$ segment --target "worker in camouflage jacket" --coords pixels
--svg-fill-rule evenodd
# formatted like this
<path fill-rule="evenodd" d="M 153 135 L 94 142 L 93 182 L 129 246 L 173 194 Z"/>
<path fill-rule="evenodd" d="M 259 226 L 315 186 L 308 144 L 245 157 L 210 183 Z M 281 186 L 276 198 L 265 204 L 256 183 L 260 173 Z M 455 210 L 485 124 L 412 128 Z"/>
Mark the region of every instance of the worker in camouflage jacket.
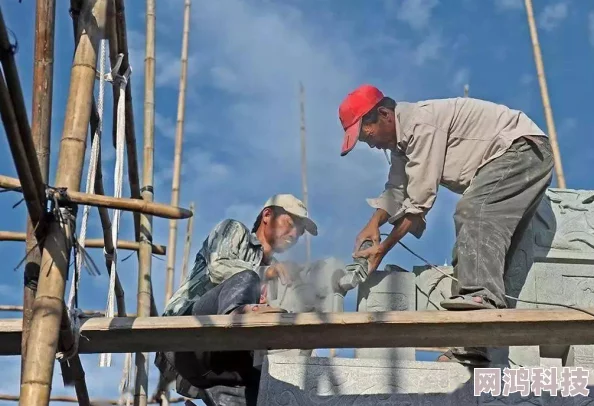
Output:
<path fill-rule="evenodd" d="M 281 194 L 270 197 L 259 214 L 251 231 L 239 221 L 227 219 L 217 224 L 207 237 L 196 257 L 192 271 L 166 305 L 163 316 L 244 314 L 249 313 L 278 313 L 285 311 L 265 304 L 265 288 L 267 280 L 278 279 L 284 284 L 291 284 L 291 274 L 283 264 L 274 259 L 273 254 L 284 252 L 293 246 L 305 231 L 317 236 L 317 225 L 309 218 L 307 209 L 299 199 L 289 194 Z M 253 354 L 249 351 L 198 352 L 158 353 L 155 362 L 166 382 L 176 381 L 177 392 L 186 397 L 200 398 L 209 406 L 222 405 L 256 405 L 260 373 L 254 366 Z"/>
<path fill-rule="evenodd" d="M 367 202 L 377 210 L 356 238 L 354 257 L 367 258 L 370 271 L 376 270 L 385 255 L 409 232 L 419 239 L 425 230 L 425 217 L 434 204 L 439 184 L 461 195 L 454 216 L 456 239 L 452 262 L 457 283 L 452 284 L 452 296 L 440 304 L 447 310 L 463 310 L 505 308 L 506 302 L 503 276 L 552 178 L 553 159 L 549 139 L 526 114 L 499 104 L 472 98 L 454 98 L 422 101 L 414 103 L 398 102 L 386 96 L 376 87 L 364 84 L 349 94 L 339 107 L 339 117 L 345 133 L 341 153 L 345 157 L 360 140 L 370 147 L 391 151 L 389 176 L 382 195 Z M 484 365 L 490 363 L 486 348 L 455 348 L 439 356 L 438 361 L 454 361 L 469 365 Z M 393 228 L 388 237 L 381 242 L 379 228 L 386 223 L 392 224 Z M 373 246 L 363 250 L 358 249 L 365 240 L 372 240 Z"/>

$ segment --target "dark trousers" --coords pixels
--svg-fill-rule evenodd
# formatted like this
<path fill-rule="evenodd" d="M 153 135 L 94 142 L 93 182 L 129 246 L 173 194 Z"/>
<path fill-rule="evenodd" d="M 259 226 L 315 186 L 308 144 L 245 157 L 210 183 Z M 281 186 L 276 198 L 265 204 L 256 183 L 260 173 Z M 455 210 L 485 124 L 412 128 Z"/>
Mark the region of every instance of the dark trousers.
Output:
<path fill-rule="evenodd" d="M 253 367 L 253 357 L 250 351 L 225 351 L 223 352 L 198 352 L 170 353 L 166 356 L 173 368 L 180 375 L 190 384 L 199 389 L 200 398 L 209 406 L 256 406 L 260 376 L 260 371 Z M 260 297 L 260 278 L 255 272 L 248 270 L 236 274 L 210 290 L 196 301 L 187 315 L 194 315 L 198 316 L 227 314 L 239 306 L 247 304 L 258 304 Z"/>
<path fill-rule="evenodd" d="M 483 296 L 499 308 L 506 308 L 504 281 L 504 274 L 508 268 L 524 232 L 529 225 L 551 181 L 553 164 L 552 152 L 548 139 L 543 137 L 532 137 L 517 139 L 504 154 L 490 162 L 480 169 L 458 204 L 454 217 L 456 236 L 456 242 L 453 255 L 454 276 L 459 280 L 452 285 L 452 295 L 462 295 Z"/>

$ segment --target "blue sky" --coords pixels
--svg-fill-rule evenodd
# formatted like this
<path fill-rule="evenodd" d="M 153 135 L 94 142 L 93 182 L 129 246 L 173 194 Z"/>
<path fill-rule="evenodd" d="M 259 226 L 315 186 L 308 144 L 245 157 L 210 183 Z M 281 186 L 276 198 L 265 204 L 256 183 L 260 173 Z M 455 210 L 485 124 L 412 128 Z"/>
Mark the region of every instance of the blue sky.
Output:
<path fill-rule="evenodd" d="M 300 173 L 298 82 L 303 81 L 306 91 L 306 118 L 310 212 L 319 225 L 321 235 L 311 240 L 314 258 L 334 256 L 348 262 L 355 236 L 372 212 L 364 200 L 381 193 L 389 166 L 382 153 L 359 146 L 346 158 L 339 157 L 342 135 L 336 111 L 343 96 L 363 82 L 373 83 L 395 99 L 408 101 L 462 96 L 464 83 L 470 84 L 470 96 L 496 101 L 524 111 L 546 131 L 523 0 L 395 0 L 389 1 L 271 0 L 193 0 L 181 193 L 181 206 L 196 202 L 193 257 L 209 229 L 223 218 L 232 217 L 251 225 L 262 203 L 273 193 L 301 194 Z M 593 189 L 594 181 L 585 169 L 594 163 L 594 145 L 590 139 L 594 129 L 590 100 L 594 90 L 594 7 L 587 2 L 572 0 L 535 0 L 534 7 L 568 188 Z M 155 167 L 155 201 L 169 202 L 170 195 L 180 62 L 183 0 L 157 1 Z M 60 0 L 57 11 L 52 128 L 52 169 L 49 180 L 53 182 L 68 90 L 73 47 L 71 21 L 66 0 Z M 423 238 L 405 237 L 405 243 L 433 263 L 442 264 L 450 259 L 454 236 L 452 216 L 458 196 L 441 189 Z M 34 1 L 2 1 L 3 16 L 19 42 L 17 61 L 27 107 L 31 106 L 34 20 Z M 144 1 L 128 1 L 126 6 L 138 151 L 142 151 L 142 121 L 145 32 Z M 22 269 L 13 271 L 25 252 L 23 243 L 0 243 L 0 254 L 7 269 L 0 275 L 0 293 L 5 304 L 21 304 Z M 82 356 L 90 391 L 93 396 L 116 396 L 124 355 L 115 355 L 112 368 L 98 368 L 98 355 Z M 103 267 L 101 276 L 82 275 L 80 303 L 83 308 L 104 309 L 109 281 Z M 114 149 L 111 145 L 111 90 L 107 88 L 104 124 L 103 165 L 106 193 L 113 194 Z M 2 194 L 3 230 L 24 231 L 25 206 L 11 207 L 20 198 L 15 194 Z M 134 255 L 118 266 L 127 297 L 127 309 L 135 309 L 137 260 Z M 19 359 L 12 357 L 1 359 L 5 379 L 0 380 L 0 393 L 18 393 Z M 153 276 L 157 307 L 163 309 L 165 260 L 153 259 Z M 398 246 L 383 261 L 409 269 L 422 263 Z M 0 173 L 17 177 L 5 138 L 0 136 Z M 154 242 L 167 244 L 168 220 L 154 219 Z M 121 239 L 133 239 L 132 215 L 122 215 Z M 88 238 L 102 236 L 97 212 L 92 210 Z M 53 394 L 74 394 L 71 388 L 64 389 L 56 367 Z M 177 262 L 180 266 L 186 221 L 179 223 Z M 288 255 L 294 259 L 304 258 L 302 243 Z M 101 250 L 92 250 L 93 259 L 101 265 Z M 153 367 L 150 373 L 152 392 L 157 374 Z M 6 314 L 2 317 L 20 317 L 20 314 Z M 81 188 L 85 189 L 86 167 Z"/>

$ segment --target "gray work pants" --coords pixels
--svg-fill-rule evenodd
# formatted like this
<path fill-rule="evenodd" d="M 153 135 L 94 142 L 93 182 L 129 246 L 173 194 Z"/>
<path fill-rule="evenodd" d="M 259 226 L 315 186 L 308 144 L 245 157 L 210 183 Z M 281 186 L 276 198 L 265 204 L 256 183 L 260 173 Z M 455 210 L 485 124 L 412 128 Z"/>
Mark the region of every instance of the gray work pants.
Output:
<path fill-rule="evenodd" d="M 506 308 L 504 281 L 504 274 L 507 269 L 524 232 L 530 223 L 552 179 L 553 158 L 549 141 L 543 136 L 517 139 L 506 152 L 481 168 L 458 203 L 454 217 L 456 236 L 456 242 L 453 254 L 454 275 L 459 281 L 452 284 L 452 295 L 463 295 L 480 296 L 490 301 L 498 308 Z"/>

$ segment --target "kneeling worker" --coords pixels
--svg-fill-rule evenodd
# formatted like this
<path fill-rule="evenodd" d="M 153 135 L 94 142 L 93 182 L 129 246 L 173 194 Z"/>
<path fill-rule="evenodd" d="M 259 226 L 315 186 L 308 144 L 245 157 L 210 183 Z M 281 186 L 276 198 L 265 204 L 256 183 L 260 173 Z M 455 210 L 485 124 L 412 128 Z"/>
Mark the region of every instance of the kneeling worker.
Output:
<path fill-rule="evenodd" d="M 453 257 L 454 275 L 459 281 L 452 285 L 452 296 L 440 304 L 447 310 L 493 309 L 506 307 L 503 275 L 552 178 L 553 159 L 549 140 L 536 124 L 522 112 L 491 102 L 470 98 L 456 98 L 421 101 L 416 103 L 396 102 L 373 86 L 363 85 L 348 95 L 339 107 L 339 117 L 345 132 L 341 155 L 348 154 L 359 140 L 371 147 L 391 151 L 391 166 L 384 192 L 376 199 L 369 199 L 369 204 L 377 210 L 357 237 L 355 251 L 368 239 L 375 244 L 366 250 L 355 252 L 354 256 L 369 259 L 369 271 L 375 270 L 389 250 L 409 232 L 419 238 L 424 231 L 426 214 L 433 207 L 439 184 L 461 195 L 454 216 L 456 242 Z M 452 349 L 441 356 L 439 361 L 454 361 L 472 365 L 489 363 L 486 348 Z M 388 237 L 380 243 L 379 227 L 388 222 L 394 226 Z"/>
<path fill-rule="evenodd" d="M 299 199 L 289 194 L 279 194 L 269 199 L 259 214 L 251 231 L 243 224 L 235 220 L 227 219 L 217 224 L 211 232 L 197 255 L 192 272 L 169 301 L 164 312 L 164 316 L 247 314 L 245 313 L 280 313 L 285 311 L 261 303 L 262 288 L 267 281 L 276 278 L 285 284 L 290 283 L 289 272 L 272 256 L 290 249 L 305 231 L 317 236 L 317 226 L 308 216 L 307 209 Z M 260 374 L 259 370 L 253 367 L 253 357 L 251 351 L 158 353 L 155 363 L 167 381 L 176 380 L 178 394 L 193 398 L 200 397 L 208 406 L 227 405 L 256 405 Z"/>

